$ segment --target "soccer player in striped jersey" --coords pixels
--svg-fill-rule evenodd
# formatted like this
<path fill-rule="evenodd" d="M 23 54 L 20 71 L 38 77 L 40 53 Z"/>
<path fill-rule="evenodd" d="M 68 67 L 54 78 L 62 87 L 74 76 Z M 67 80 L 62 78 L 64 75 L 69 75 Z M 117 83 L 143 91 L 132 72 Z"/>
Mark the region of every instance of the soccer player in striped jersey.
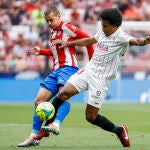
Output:
<path fill-rule="evenodd" d="M 30 54 L 39 55 L 44 55 L 53 56 L 54 60 L 54 68 L 47 77 L 42 83 L 34 103 L 36 108 L 37 105 L 42 102 L 48 101 L 53 98 L 64 85 L 71 75 L 72 75 L 78 71 L 78 68 L 76 56 L 76 48 L 75 46 L 63 48 L 59 48 L 60 44 L 52 45 L 52 44 L 54 40 L 59 39 L 68 41 L 72 41 L 76 39 L 79 39 L 89 37 L 89 35 L 88 35 L 80 29 L 69 23 L 66 23 L 61 20 L 61 16 L 59 11 L 56 6 L 51 6 L 46 9 L 44 13 L 45 19 L 49 26 L 51 30 L 50 31 L 50 37 L 49 41 L 50 45 L 50 49 L 40 49 L 39 47 L 35 47 L 30 50 L 29 51 Z M 30 135 L 23 143 L 19 143 L 17 147 L 27 147 L 39 145 L 39 141 L 44 137 L 49 137 L 49 132 L 42 132 L 41 128 L 43 121 L 38 118 L 36 114 L 34 108 L 34 111 L 32 131 Z M 61 104 L 57 104 L 57 101 L 52 101 L 52 103 L 56 109 L 56 113 L 57 111 L 58 109 L 57 117 L 57 125 L 60 126 L 60 125 L 69 112 L 70 110 L 70 103 L 68 98 L 67 101 L 61 105 L 59 109 L 56 108 Z M 94 50 L 92 45 L 90 45 L 86 47 L 90 59 L 92 55 Z M 47 123 L 53 122 L 53 120 L 51 120 Z"/>
<path fill-rule="evenodd" d="M 89 95 L 85 112 L 86 116 L 86 120 L 92 124 L 102 128 L 103 129 L 110 132 L 115 133 L 124 147 L 130 147 L 130 141 L 128 135 L 128 129 L 127 125 L 118 126 L 113 123 L 108 119 L 98 113 L 101 108 L 104 99 L 109 85 L 110 80 L 115 78 L 119 62 L 121 58 L 125 53 L 129 47 L 134 45 L 137 46 L 142 46 L 150 43 L 150 36 L 143 38 L 136 38 L 129 35 L 124 32 L 120 27 L 122 23 L 122 16 L 118 9 L 114 8 L 104 10 L 100 15 L 101 19 L 101 26 L 97 34 L 93 37 L 72 41 L 72 42 L 56 40 L 53 44 L 61 44 L 60 48 L 63 48 L 77 45 L 78 46 L 86 46 L 92 44 L 97 44 L 95 48 L 94 53 L 91 59 L 84 68 L 80 70 L 71 77 L 60 91 L 55 99 L 59 104 L 72 96 L 81 92 L 82 91 L 88 90 Z M 42 127 L 43 131 L 48 131 L 53 133 L 57 133 L 60 131 L 52 125 L 55 123 L 55 119 L 53 123 Z"/>

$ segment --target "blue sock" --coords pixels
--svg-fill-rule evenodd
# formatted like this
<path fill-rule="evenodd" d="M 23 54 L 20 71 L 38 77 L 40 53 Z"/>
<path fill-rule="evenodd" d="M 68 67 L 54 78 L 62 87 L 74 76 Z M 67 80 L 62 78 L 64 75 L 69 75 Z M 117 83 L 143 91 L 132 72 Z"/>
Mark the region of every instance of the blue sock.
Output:
<path fill-rule="evenodd" d="M 37 133 L 41 128 L 43 122 L 36 114 L 35 109 L 34 111 L 33 119 L 32 126 L 32 131 L 33 133 Z"/>
<path fill-rule="evenodd" d="M 56 115 L 54 122 L 58 123 L 60 125 L 63 121 L 70 111 L 71 104 L 69 103 L 71 102 L 64 101 L 63 103 L 59 108 Z"/>

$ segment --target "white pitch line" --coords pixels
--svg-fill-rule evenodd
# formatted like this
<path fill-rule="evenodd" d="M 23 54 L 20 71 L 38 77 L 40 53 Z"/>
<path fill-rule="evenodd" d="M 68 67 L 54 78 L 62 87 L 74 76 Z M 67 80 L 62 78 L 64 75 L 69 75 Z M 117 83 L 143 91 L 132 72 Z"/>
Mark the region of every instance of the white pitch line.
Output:
<path fill-rule="evenodd" d="M 31 124 L 22 124 L 10 123 L 0 123 L 0 127 L 7 126 L 31 126 Z"/>

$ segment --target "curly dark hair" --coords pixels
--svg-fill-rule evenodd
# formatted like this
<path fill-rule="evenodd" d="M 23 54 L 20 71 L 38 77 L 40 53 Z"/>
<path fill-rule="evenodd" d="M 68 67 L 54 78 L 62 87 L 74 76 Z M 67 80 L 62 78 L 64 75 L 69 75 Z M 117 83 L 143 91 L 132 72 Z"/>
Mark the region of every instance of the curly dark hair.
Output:
<path fill-rule="evenodd" d="M 118 26 L 121 26 L 122 22 L 122 15 L 120 11 L 118 10 L 120 9 L 114 8 L 109 8 L 111 9 L 106 9 L 101 12 L 100 17 L 102 20 L 107 20 L 111 23 L 110 24 Z"/>

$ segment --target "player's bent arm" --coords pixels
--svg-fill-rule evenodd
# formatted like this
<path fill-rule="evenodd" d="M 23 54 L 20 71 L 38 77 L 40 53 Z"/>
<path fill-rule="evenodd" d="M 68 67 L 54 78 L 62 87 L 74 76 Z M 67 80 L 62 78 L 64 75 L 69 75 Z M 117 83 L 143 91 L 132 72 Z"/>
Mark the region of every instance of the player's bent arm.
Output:
<path fill-rule="evenodd" d="M 72 41 L 68 42 L 67 41 L 65 45 L 68 47 L 69 46 L 86 46 L 91 45 L 97 43 L 96 39 L 94 38 L 96 37 L 88 37 L 90 38 L 85 38 Z"/>
<path fill-rule="evenodd" d="M 86 33 L 80 29 L 79 28 L 75 28 L 77 29 L 72 31 L 75 33 L 75 36 L 76 34 L 75 39 L 91 38 L 90 37 L 87 33 Z M 86 47 L 88 54 L 89 60 L 90 60 L 93 54 L 94 50 L 94 49 L 93 45 L 87 45 Z"/>
<path fill-rule="evenodd" d="M 147 38 L 134 38 L 130 39 L 129 43 L 132 47 L 134 45 L 137 46 L 143 46 L 147 44 L 150 44 L 150 36 L 145 37 Z"/>

